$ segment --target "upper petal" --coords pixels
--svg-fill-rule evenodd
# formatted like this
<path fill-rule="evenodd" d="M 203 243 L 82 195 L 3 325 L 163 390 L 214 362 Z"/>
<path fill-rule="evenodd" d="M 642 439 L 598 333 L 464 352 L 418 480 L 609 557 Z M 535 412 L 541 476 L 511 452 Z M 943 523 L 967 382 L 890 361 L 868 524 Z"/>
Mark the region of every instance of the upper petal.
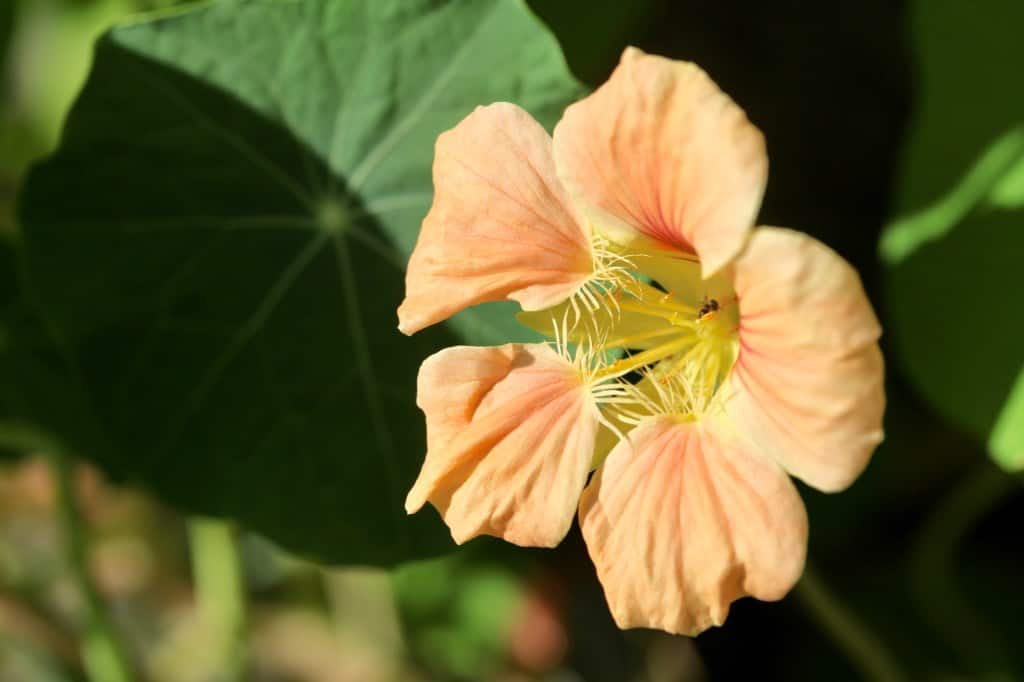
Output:
<path fill-rule="evenodd" d="M 742 256 L 735 263 L 735 288 L 739 303 L 739 354 L 726 388 L 727 412 L 788 471 L 818 489 L 829 492 L 844 489 L 860 474 L 883 437 L 882 420 L 885 405 L 883 360 L 877 343 L 881 330 L 855 270 L 827 246 L 802 233 L 776 228 L 757 228 Z"/>
<path fill-rule="evenodd" d="M 550 137 L 530 115 L 513 104 L 499 103 L 478 109 L 437 140 L 433 170 L 435 193 L 433 204 L 421 227 L 419 238 L 409 261 L 406 279 L 406 297 L 398 310 L 401 331 L 411 333 L 442 320 L 468 306 L 487 301 L 509 299 L 518 301 L 524 309 L 533 310 L 554 305 L 568 297 L 591 274 L 590 237 L 555 173 Z"/>
<path fill-rule="evenodd" d="M 546 345 L 510 345 L 488 348 L 460 347 L 446 349 L 426 359 L 419 373 L 417 403 L 426 415 L 428 452 L 424 466 L 405 503 L 410 514 L 429 501 L 438 509 L 459 544 L 479 534 L 495 535 L 518 545 L 555 547 L 567 533 L 590 466 L 598 420 L 597 408 L 574 368 Z"/>
<path fill-rule="evenodd" d="M 627 48 L 609 80 L 590 96 L 569 107 L 554 133 L 555 158 L 561 177 L 575 197 L 588 209 L 596 225 L 621 241 L 637 231 L 672 248 L 699 254 L 705 278 L 718 270 L 739 251 L 756 218 L 767 179 L 767 160 L 763 136 L 734 102 L 696 65 L 645 54 L 636 48 Z"/>
<path fill-rule="evenodd" d="M 663 416 L 643 423 L 614 449 L 586 489 L 580 505 L 580 525 L 612 613 L 619 627 L 652 627 L 679 634 L 695 634 L 725 621 L 731 602 L 745 594 L 769 601 L 783 597 L 801 575 L 806 553 L 807 521 L 803 503 L 783 470 L 720 421 L 682 422 Z"/>

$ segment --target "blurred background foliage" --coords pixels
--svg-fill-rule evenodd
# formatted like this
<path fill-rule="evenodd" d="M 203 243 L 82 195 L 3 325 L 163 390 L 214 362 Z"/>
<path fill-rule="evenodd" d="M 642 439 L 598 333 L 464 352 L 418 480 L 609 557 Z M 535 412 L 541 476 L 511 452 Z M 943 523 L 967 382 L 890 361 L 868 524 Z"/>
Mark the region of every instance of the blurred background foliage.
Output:
<path fill-rule="evenodd" d="M 347 240 L 358 261 L 404 257 L 411 245 L 408 228 L 430 203 L 421 182 L 436 133 L 475 105 L 503 97 L 521 101 L 550 128 L 563 103 L 583 90 L 604 81 L 625 45 L 701 63 L 767 136 L 773 166 L 760 222 L 793 226 L 823 239 L 856 265 L 885 323 L 889 403 L 886 440 L 863 478 L 845 494 L 828 497 L 802 487 L 811 517 L 811 559 L 822 584 L 773 605 L 741 600 L 725 625 L 693 640 L 614 628 L 576 530 L 556 551 L 526 551 L 481 539 L 447 555 L 383 569 L 332 566 L 444 554 L 448 544 L 430 516 L 390 531 L 379 473 L 379 455 L 358 472 L 331 460 L 382 452 L 366 434 L 311 455 L 309 447 L 338 426 L 323 418 L 307 441 L 287 437 L 260 458 L 232 462 L 234 430 L 197 429 L 171 465 L 145 456 L 144 436 L 160 427 L 158 401 L 131 403 L 104 385 L 138 340 L 121 307 L 87 297 L 106 264 L 104 236 L 60 235 L 60 221 L 75 216 L 135 222 L 203 210 L 221 220 L 274 210 L 328 224 L 336 204 L 294 207 L 233 161 L 225 136 L 209 135 L 125 65 L 140 63 L 315 191 L 335 182 L 344 195 L 360 160 L 321 142 L 316 111 L 275 109 L 275 102 L 333 102 L 306 94 L 313 87 L 330 90 L 300 58 L 284 94 L 264 91 L 281 44 L 303 44 L 272 21 L 250 33 L 271 45 L 259 62 L 238 66 L 225 57 L 253 46 L 216 34 L 217 23 L 182 31 L 178 3 L 134 0 L 0 0 L 0 227 L 14 236 L 16 195 L 26 238 L 4 244 L 0 269 L 1 445 L 13 454 L 0 475 L 0 680 L 25 680 L 637 680 L 780 679 L 1024 680 L 1020 580 L 1024 557 L 1018 522 L 1024 510 L 1018 471 L 1024 464 L 1024 319 L 1018 262 L 1024 253 L 1024 96 L 1019 86 L 1024 6 L 1017 0 L 927 0 L 849 3 L 642 0 L 634 3 L 530 0 L 529 6 L 554 34 L 569 64 L 565 72 L 546 32 L 511 1 L 486 42 L 470 46 L 482 72 L 462 79 L 445 104 L 396 101 L 396 110 L 434 113 L 390 167 L 362 189 L 361 240 Z M 323 318 L 323 308 L 353 306 L 343 297 L 310 311 L 286 298 L 294 338 L 282 332 L 265 343 L 294 357 L 313 348 L 296 338 L 350 344 L 353 329 Z M 483 343 L 500 316 L 483 311 L 413 345 L 387 347 L 416 357 L 388 378 L 395 406 L 408 398 L 418 358 L 452 336 Z M 441 68 L 468 39 L 458 31 L 487 23 L 457 4 L 436 3 L 450 13 L 405 40 Z M 89 72 L 94 41 L 105 29 L 140 12 L 157 12 L 175 27 L 156 32 L 139 23 L 108 38 L 60 152 L 26 182 L 29 165 L 56 150 L 63 123 Z M 220 259 L 254 257 L 234 289 L 223 280 L 225 305 L 247 300 L 246 282 L 265 288 L 282 262 L 266 260 L 279 244 L 227 249 Z M 360 308 L 370 334 L 390 323 L 399 277 L 382 267 L 352 270 L 360 284 L 386 292 L 378 310 Z M 409 402 L 392 426 L 410 477 L 419 461 L 421 429 Z M 156 385 L 172 410 L 175 348 L 201 353 L 173 335 L 150 363 Z M 333 366 L 295 386 L 283 368 L 269 376 L 310 404 L 309 386 L 329 385 L 346 368 Z M 191 315 L 216 302 L 211 275 L 177 311 Z M 365 142 L 404 124 L 382 112 L 365 112 Z M 220 163 L 241 190 L 197 191 Z M 55 340 L 52 331 L 105 326 L 96 338 Z M 503 70 L 486 64 L 505 44 L 522 48 Z M 340 265 L 299 285 L 337 285 Z M 238 425 L 246 407 L 235 394 L 235 411 L 207 415 Z M 148 124 L 177 130 L 177 138 L 145 137 Z M 280 0 L 282 16 L 313 0 Z M 198 517 L 197 513 L 231 514 L 241 524 Z M 314 464 L 305 480 L 294 469 L 303 456 Z M 131 176 L 147 159 L 157 163 L 145 177 Z M 372 200 L 408 196 L 385 210 Z M 353 51 L 371 36 L 352 31 Z"/>

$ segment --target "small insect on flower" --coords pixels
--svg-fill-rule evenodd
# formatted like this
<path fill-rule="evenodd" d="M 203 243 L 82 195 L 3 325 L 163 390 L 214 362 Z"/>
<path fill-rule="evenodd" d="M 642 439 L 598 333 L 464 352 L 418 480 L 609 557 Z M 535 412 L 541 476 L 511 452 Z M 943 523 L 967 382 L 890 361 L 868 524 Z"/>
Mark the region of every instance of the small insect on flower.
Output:
<path fill-rule="evenodd" d="M 398 327 L 409 335 L 472 305 L 505 299 L 520 303 L 519 321 L 550 337 L 550 343 L 448 348 L 426 359 L 419 372 L 417 402 L 426 417 L 428 453 L 405 504 L 410 514 L 431 502 L 459 542 L 487 533 L 524 546 L 556 546 L 576 515 L 611 611 L 620 627 L 649 627 L 691 635 L 723 622 L 733 601 L 747 595 L 770 601 L 783 597 L 803 572 L 808 528 L 805 507 L 789 475 L 825 492 L 842 491 L 859 476 L 882 438 L 883 364 L 877 341 L 881 331 L 856 272 L 826 245 L 794 230 L 753 226 L 768 178 L 763 135 L 699 67 L 627 49 L 609 81 L 567 110 L 551 136 L 521 108 L 505 102 L 479 108 L 438 139 L 433 167 L 435 195 L 409 262 Z"/>
<path fill-rule="evenodd" d="M 697 319 L 702 320 L 707 316 L 719 310 L 719 303 L 715 298 L 710 299 L 704 294 L 700 309 L 698 310 Z"/>

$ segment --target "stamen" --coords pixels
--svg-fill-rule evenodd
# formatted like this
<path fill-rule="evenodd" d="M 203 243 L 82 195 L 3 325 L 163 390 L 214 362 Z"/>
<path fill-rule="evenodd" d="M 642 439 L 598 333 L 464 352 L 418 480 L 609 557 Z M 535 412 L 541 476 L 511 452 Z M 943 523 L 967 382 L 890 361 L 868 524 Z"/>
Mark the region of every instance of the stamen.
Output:
<path fill-rule="evenodd" d="M 667 415 L 686 420 L 700 415 L 722 400 L 719 390 L 736 356 L 735 314 L 721 312 L 738 301 L 733 294 L 716 300 L 705 297 L 699 307 L 681 302 L 673 292 L 667 292 L 640 280 L 634 261 L 644 255 L 623 255 L 614 244 L 598 234 L 592 238 L 593 270 L 591 277 L 550 318 L 554 349 L 573 366 L 600 411 L 599 421 L 622 439 L 624 425 L 635 425 L 654 415 Z M 612 361 L 613 351 L 640 347 L 644 350 Z M 644 378 L 638 385 L 623 378 L 632 372 L 640 372 Z M 643 317 L 622 320 L 626 313 Z M 629 327 L 619 325 L 620 320 L 629 323 Z"/>
<path fill-rule="evenodd" d="M 597 336 L 603 333 L 596 318 L 598 312 L 604 310 L 608 311 L 611 323 L 617 321 L 621 313 L 619 300 L 624 292 L 640 297 L 639 282 L 635 275 L 636 268 L 632 259 L 639 256 L 620 254 L 612 249 L 612 242 L 596 232 L 591 238 L 593 270 L 591 275 L 569 298 L 567 303 L 573 314 L 569 326 L 570 332 L 575 332 L 581 323 L 585 326 L 585 334 L 589 336 Z"/>
<path fill-rule="evenodd" d="M 684 304 L 675 300 L 674 292 L 664 292 L 648 284 L 638 281 L 638 286 L 641 294 L 638 298 L 647 301 L 656 301 L 656 305 L 674 310 L 682 313 L 693 314 L 697 312 L 696 308 Z"/>
<path fill-rule="evenodd" d="M 658 361 L 676 354 L 694 341 L 688 337 L 682 339 L 678 339 L 616 361 L 604 368 L 597 371 L 595 376 L 606 378 L 612 378 L 622 376 L 637 369 L 653 364 Z"/>
<path fill-rule="evenodd" d="M 673 327 L 666 327 L 645 332 L 617 338 L 604 346 L 606 350 L 612 349 L 636 347 L 639 343 L 662 336 L 673 335 L 679 334 L 679 330 Z"/>
<path fill-rule="evenodd" d="M 673 310 L 666 307 L 661 307 L 656 304 L 638 300 L 625 300 L 620 302 L 620 308 L 623 310 L 649 316 L 656 317 L 667 320 L 673 325 L 681 327 L 685 327 L 696 328 L 696 322 L 690 318 L 691 313 L 677 310 Z"/>
<path fill-rule="evenodd" d="M 683 353 L 678 358 L 671 360 L 666 360 L 662 365 L 669 365 L 663 369 L 659 366 L 660 373 L 664 374 L 666 378 L 677 372 L 689 362 L 694 362 L 699 363 L 702 357 L 707 351 L 707 344 L 694 342 L 694 345 Z"/>
<path fill-rule="evenodd" d="M 629 438 L 628 433 L 623 433 L 614 422 L 605 415 L 604 411 L 599 410 L 598 417 L 598 422 L 610 430 L 617 438 L 619 442 L 625 440 L 629 443 Z M 616 417 L 619 414 L 619 410 L 616 410 Z"/>
<path fill-rule="evenodd" d="M 640 283 L 634 274 L 637 270 L 635 259 L 642 257 L 642 254 L 621 254 L 612 249 L 612 242 L 602 235 L 594 233 L 591 238 L 593 265 L 593 273 L 589 282 L 598 285 L 601 289 L 609 291 L 619 289 L 632 293 L 637 291 L 637 287 Z"/>
<path fill-rule="evenodd" d="M 659 377 L 659 372 L 655 369 L 645 372 L 644 380 L 639 384 L 632 386 L 631 395 L 637 406 L 633 409 L 621 409 L 616 413 L 619 420 L 634 426 L 653 416 L 672 416 L 678 418 L 691 418 L 702 414 L 710 400 L 702 401 L 692 385 L 681 375 L 666 377 Z"/>

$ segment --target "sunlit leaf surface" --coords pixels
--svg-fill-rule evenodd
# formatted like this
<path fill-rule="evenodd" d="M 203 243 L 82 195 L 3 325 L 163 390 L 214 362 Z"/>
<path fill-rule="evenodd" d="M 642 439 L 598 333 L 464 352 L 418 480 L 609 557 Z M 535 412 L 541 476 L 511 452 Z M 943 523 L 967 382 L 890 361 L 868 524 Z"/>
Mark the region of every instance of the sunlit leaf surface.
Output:
<path fill-rule="evenodd" d="M 58 154 L 34 170 L 23 189 L 21 211 L 31 283 L 61 344 L 69 349 L 109 445 L 86 453 L 120 476 L 143 481 L 174 503 L 194 512 L 232 515 L 292 549 L 332 562 L 383 563 L 435 553 L 451 543 L 431 512 L 407 518 L 401 504 L 424 454 L 422 420 L 414 403 L 415 371 L 426 354 L 451 343 L 499 343 L 521 335 L 512 317 L 483 309 L 409 340 L 396 331 L 395 309 L 403 293 L 403 268 L 432 195 L 430 172 L 434 139 L 477 105 L 505 99 L 522 105 L 550 127 L 579 90 L 553 38 L 521 3 L 496 0 L 465 2 L 397 0 L 217 3 L 193 12 L 116 30 L 100 44 L 93 74 L 70 115 Z"/>

